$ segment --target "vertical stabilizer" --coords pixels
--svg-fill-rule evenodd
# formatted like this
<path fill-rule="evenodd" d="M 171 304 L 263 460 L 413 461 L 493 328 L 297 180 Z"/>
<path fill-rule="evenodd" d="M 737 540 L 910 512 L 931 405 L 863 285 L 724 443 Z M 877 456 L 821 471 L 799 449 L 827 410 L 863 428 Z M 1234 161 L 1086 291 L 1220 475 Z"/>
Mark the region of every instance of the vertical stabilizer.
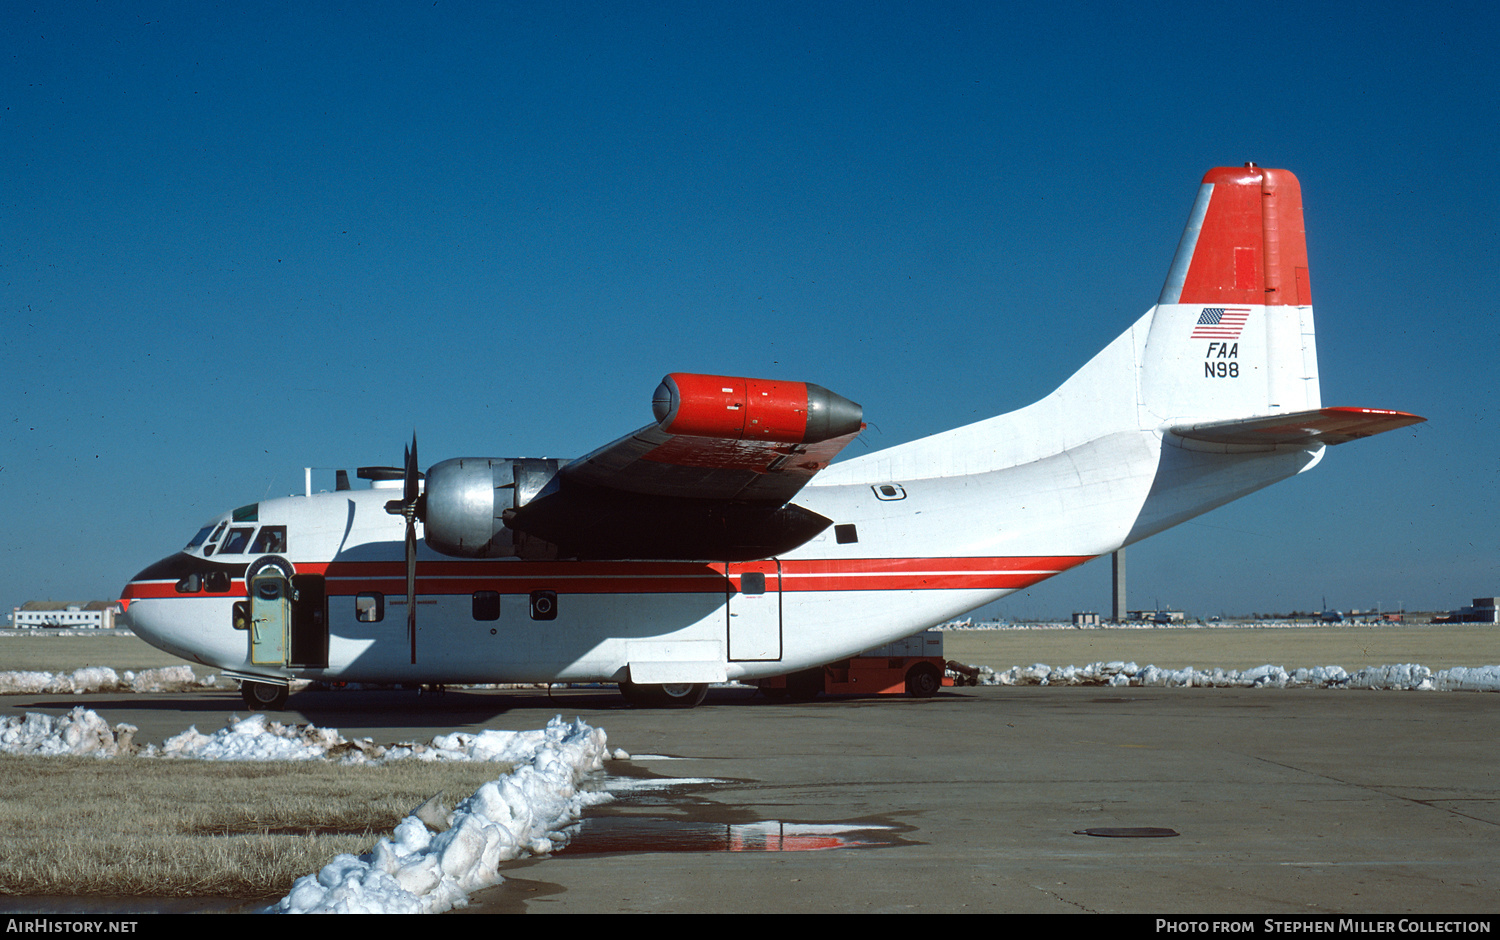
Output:
<path fill-rule="evenodd" d="M 1141 426 L 1162 426 L 1188 420 L 1220 420 L 1310 410 L 1320 407 L 1309 271 L 1300 186 L 1292 172 L 1246 165 L 1238 168 L 1218 167 L 1205 175 L 1151 322 L 1142 363 Z"/>
<path fill-rule="evenodd" d="M 1044 400 L 1017 411 L 835 465 L 822 475 L 829 482 L 951 476 L 996 470 L 1036 461 L 1112 434 L 1151 431 L 1311 411 L 1321 408 L 1300 184 L 1292 172 L 1247 166 L 1213 168 L 1203 179 L 1157 304 Z"/>

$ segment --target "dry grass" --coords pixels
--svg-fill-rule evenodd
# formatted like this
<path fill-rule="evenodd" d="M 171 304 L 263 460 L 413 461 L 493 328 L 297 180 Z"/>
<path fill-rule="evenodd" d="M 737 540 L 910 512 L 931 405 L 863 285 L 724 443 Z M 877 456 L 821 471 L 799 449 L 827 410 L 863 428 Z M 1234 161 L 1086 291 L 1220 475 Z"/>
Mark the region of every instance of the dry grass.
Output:
<path fill-rule="evenodd" d="M 0 669 L 70 671 L 88 665 L 109 666 L 118 669 L 141 669 L 184 664 L 183 660 L 156 649 L 134 635 L 101 631 L 86 635 L 64 635 L 58 632 L 38 630 L 0 637 Z"/>
<path fill-rule="evenodd" d="M 2 756 L 0 762 L 0 791 L 8 795 L 0 809 L 0 895 L 216 896 L 258 900 L 282 897 L 297 877 L 316 872 L 337 853 L 364 853 L 417 805 L 441 790 L 450 805 L 511 768 L 500 764 L 401 762 L 387 765 L 346 767 L 312 762 L 206 762 L 177 760 Z"/>
<path fill-rule="evenodd" d="M 107 666 L 122 672 L 126 670 L 141 671 L 147 669 L 186 665 L 185 661 L 156 649 L 134 635 L 121 635 L 103 630 L 87 636 L 64 636 L 52 631 L 36 630 L 9 636 L 0 636 L 0 671 L 40 671 L 68 673 L 86 666 Z M 194 672 L 201 677 L 218 671 L 194 664 Z"/>

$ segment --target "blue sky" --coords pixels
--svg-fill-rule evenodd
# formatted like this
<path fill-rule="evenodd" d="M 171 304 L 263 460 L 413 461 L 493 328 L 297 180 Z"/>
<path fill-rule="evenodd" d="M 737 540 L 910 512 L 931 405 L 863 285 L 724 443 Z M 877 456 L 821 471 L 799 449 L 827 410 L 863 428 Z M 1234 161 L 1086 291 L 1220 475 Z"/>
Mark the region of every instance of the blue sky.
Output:
<path fill-rule="evenodd" d="M 449 456 L 576 456 L 648 421 L 651 390 L 666 371 L 693 371 L 812 380 L 863 404 L 877 449 L 1027 404 L 1051 390 L 1155 301 L 1201 174 L 1248 160 L 1295 171 L 1304 187 L 1324 403 L 1413 410 L 1429 424 L 1332 449 L 1317 469 L 1130 549 L 1131 606 L 1170 605 L 1203 613 L 1370 606 L 1447 609 L 1500 591 L 1500 445 L 1497 441 L 1497 200 L 1492 162 L 1500 147 L 1500 15 L 1491 4 L 1219 5 L 784 3 L 42 3 L 12 10 L 4 35 L 0 268 L 8 317 L 0 347 L 8 419 L 0 436 L 0 602 L 113 597 L 136 570 L 178 549 L 207 518 L 237 504 L 302 490 L 302 468 L 395 464 L 415 428 L 425 464 Z M 998 616 L 1044 616 L 1109 606 L 1107 560 L 996 605 Z"/>

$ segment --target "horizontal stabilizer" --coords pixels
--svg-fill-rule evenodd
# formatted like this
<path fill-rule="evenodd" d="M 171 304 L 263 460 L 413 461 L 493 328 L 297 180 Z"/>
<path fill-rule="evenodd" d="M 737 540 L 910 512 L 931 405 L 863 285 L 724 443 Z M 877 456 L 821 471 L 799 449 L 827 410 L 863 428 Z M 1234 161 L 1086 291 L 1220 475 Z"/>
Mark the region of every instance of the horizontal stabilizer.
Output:
<path fill-rule="evenodd" d="M 1219 444 L 1276 446 L 1281 445 L 1309 446 L 1338 444 L 1423 422 L 1427 419 L 1412 414 L 1389 410 L 1343 407 L 1331 407 L 1308 411 L 1172 427 L 1171 433 L 1190 440 Z"/>

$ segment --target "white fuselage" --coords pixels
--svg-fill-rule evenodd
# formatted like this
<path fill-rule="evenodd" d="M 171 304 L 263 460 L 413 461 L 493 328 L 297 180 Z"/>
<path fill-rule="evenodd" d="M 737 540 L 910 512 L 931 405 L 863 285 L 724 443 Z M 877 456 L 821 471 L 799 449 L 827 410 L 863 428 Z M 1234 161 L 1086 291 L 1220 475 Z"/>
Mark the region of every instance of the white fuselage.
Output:
<path fill-rule="evenodd" d="M 418 543 L 415 655 L 407 630 L 403 520 L 385 511 L 392 489 L 360 489 L 268 500 L 257 505 L 252 522 L 232 523 L 219 542 L 194 546 L 142 573 L 126 590 L 129 617 L 140 636 L 175 655 L 241 675 L 381 683 L 451 683 L 610 681 L 704 682 L 779 675 L 842 658 L 927 628 L 1304 469 L 1314 454 L 1298 449 L 1275 455 L 1201 454 L 1173 446 L 1155 431 L 1120 432 L 1020 466 L 968 475 L 905 480 L 869 477 L 884 471 L 876 453 L 833 468 L 798 494 L 798 504 L 833 519 L 834 525 L 805 545 L 777 559 L 742 563 L 661 561 L 590 561 L 447 558 Z M 237 524 L 242 548 L 253 544 L 258 526 L 285 526 L 284 551 L 298 591 L 309 592 L 308 578 L 321 578 L 321 617 L 312 642 L 293 643 L 283 662 L 253 661 L 248 629 L 235 629 L 235 604 L 248 596 L 244 572 L 260 555 L 222 552 Z M 183 572 L 196 565 L 232 566 L 239 573 L 211 590 L 182 591 Z M 531 597 L 534 591 L 556 592 L 555 619 L 535 619 Z M 498 595 L 498 610 L 479 602 L 483 591 Z M 292 616 L 308 619 L 306 602 Z"/>

